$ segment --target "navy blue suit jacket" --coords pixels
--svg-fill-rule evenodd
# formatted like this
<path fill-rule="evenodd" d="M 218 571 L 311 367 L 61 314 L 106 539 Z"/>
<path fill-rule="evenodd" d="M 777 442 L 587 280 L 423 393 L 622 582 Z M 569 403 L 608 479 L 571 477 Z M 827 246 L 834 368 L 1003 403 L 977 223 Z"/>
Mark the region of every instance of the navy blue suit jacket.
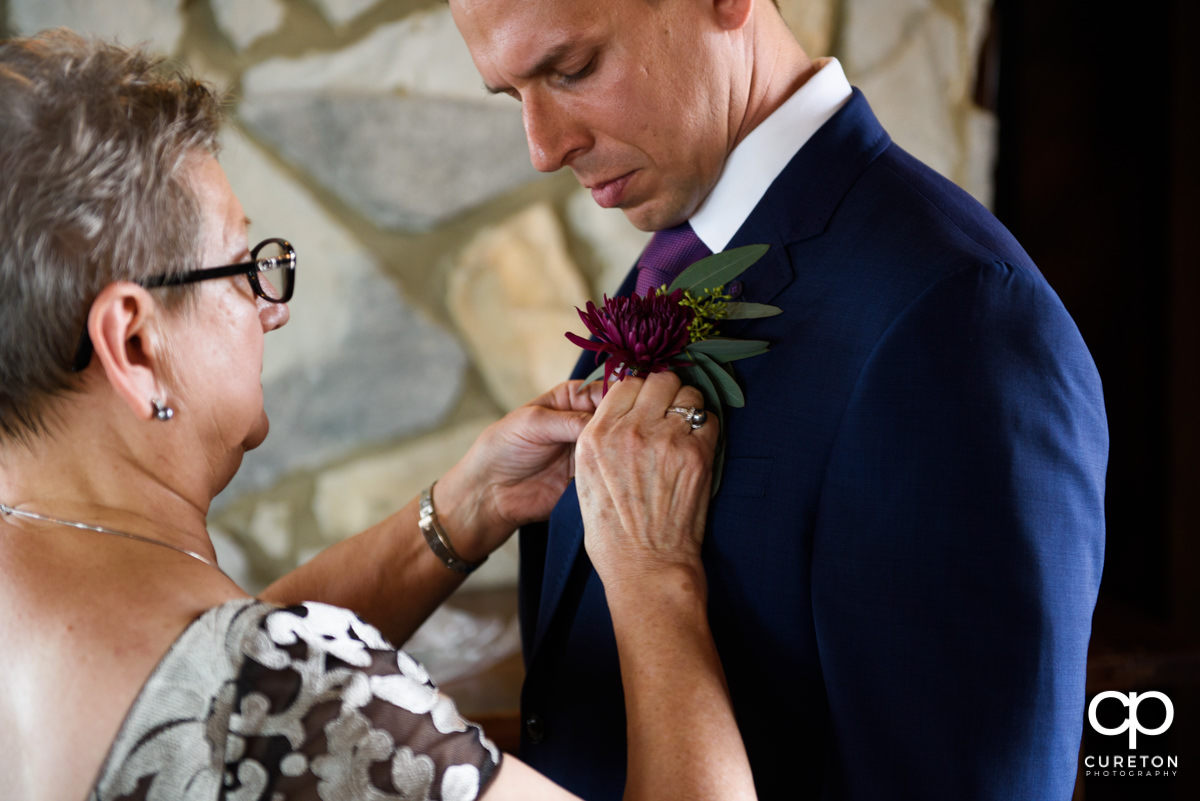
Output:
<path fill-rule="evenodd" d="M 892 144 L 858 92 L 795 156 L 729 245 L 770 244 L 769 253 L 744 275 L 742 299 L 778 305 L 783 315 L 726 326 L 725 335 L 770 340 L 770 353 L 735 363 L 747 402 L 722 420 L 728 445 L 723 482 L 711 509 L 704 555 L 710 586 L 710 619 L 762 799 L 1069 799 L 1074 783 L 1083 716 L 1086 653 L 1103 560 L 1107 429 L 1099 376 L 1077 328 L 1030 258 L 996 219 L 966 194 Z M 625 766 L 625 720 L 618 662 L 603 590 L 584 552 L 577 497 L 571 488 L 547 524 L 522 531 L 521 600 L 527 676 L 523 697 L 522 759 L 590 801 L 621 798 Z"/>

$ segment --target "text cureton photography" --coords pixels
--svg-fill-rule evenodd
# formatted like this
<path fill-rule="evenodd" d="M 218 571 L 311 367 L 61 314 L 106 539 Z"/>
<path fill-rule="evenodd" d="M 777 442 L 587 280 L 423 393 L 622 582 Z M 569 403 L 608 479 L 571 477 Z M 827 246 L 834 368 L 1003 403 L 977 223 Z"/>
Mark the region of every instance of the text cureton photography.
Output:
<path fill-rule="evenodd" d="M 1084 775 L 1088 777 L 1140 778 L 1164 778 L 1177 776 L 1179 769 L 1179 755 L 1161 753 L 1158 737 L 1168 732 L 1175 720 L 1175 707 L 1169 696 L 1161 691 L 1131 692 L 1126 693 L 1111 690 L 1096 694 L 1088 704 L 1086 720 L 1093 731 L 1107 738 L 1114 738 L 1114 747 L 1121 749 L 1121 753 L 1085 753 L 1083 760 Z M 1139 750 L 1153 752 L 1138 754 Z"/>
<path fill-rule="evenodd" d="M 1177 775 L 1179 762 L 1178 756 L 1146 755 L 1087 755 L 1084 759 L 1085 776 L 1137 776 L 1160 777 Z"/>

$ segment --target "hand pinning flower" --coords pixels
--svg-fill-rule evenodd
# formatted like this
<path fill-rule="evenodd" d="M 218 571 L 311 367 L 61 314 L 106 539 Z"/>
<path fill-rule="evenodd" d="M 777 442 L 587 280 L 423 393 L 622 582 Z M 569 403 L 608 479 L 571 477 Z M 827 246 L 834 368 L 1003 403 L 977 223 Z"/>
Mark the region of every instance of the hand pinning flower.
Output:
<path fill-rule="evenodd" d="M 602 308 L 589 301 L 585 310 L 576 310 L 593 338 L 589 340 L 570 332 L 565 335 L 573 343 L 596 354 L 597 367 L 583 384 L 603 378 L 605 391 L 612 380 L 670 370 L 677 371 L 684 382 L 697 387 L 704 396 L 706 409 L 722 417 L 724 406 L 743 407 L 744 396 L 729 363 L 766 352 L 768 343 L 761 340 L 739 340 L 720 337 L 717 325 L 723 320 L 767 317 L 782 313 L 776 306 L 734 301 L 724 291 L 725 285 L 758 260 L 769 248 L 765 245 L 754 245 L 713 254 L 688 267 L 672 284 L 646 296 L 605 298 Z M 719 483 L 720 447 L 714 479 L 714 493 Z"/>
<path fill-rule="evenodd" d="M 696 315 L 693 309 L 681 304 L 684 293 L 678 290 L 672 293 L 612 298 L 605 297 L 603 308 L 597 308 L 590 300 L 585 311 L 577 310 L 584 324 L 596 339 L 588 340 L 569 332 L 566 337 L 580 347 L 597 353 L 597 362 L 604 353 L 609 357 L 602 363 L 605 392 L 611 380 L 627 375 L 641 376 L 664 371 L 688 362 L 677 357 L 691 341 L 690 332 Z"/>

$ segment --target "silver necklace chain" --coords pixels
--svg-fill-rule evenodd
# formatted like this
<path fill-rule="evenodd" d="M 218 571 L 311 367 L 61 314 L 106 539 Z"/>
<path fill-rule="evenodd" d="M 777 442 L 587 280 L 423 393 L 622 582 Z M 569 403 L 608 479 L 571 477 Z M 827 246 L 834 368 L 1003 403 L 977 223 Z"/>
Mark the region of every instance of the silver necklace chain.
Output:
<path fill-rule="evenodd" d="M 193 551 L 159 540 L 139 535 L 80 522 L 54 518 L 19 509 L 0 503 L 0 513 L 6 516 L 13 515 L 24 518 L 116 536 L 167 548 L 189 556 L 209 566 L 221 570 L 216 563 Z"/>

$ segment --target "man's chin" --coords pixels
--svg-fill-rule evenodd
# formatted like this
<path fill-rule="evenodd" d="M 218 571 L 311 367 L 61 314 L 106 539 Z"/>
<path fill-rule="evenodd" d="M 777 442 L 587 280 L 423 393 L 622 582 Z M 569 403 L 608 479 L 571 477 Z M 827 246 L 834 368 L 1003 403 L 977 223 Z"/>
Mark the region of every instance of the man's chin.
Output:
<path fill-rule="evenodd" d="M 659 229 L 652 227 L 652 224 L 645 221 L 645 217 L 636 209 L 621 209 L 629 222 L 636 228 L 641 231 L 648 233 L 652 233 Z"/>
<path fill-rule="evenodd" d="M 644 232 L 651 233 L 674 227 L 688 220 L 695 208 L 682 210 L 668 207 L 664 204 L 649 201 L 634 205 L 621 207 L 622 211 L 633 226 Z"/>

